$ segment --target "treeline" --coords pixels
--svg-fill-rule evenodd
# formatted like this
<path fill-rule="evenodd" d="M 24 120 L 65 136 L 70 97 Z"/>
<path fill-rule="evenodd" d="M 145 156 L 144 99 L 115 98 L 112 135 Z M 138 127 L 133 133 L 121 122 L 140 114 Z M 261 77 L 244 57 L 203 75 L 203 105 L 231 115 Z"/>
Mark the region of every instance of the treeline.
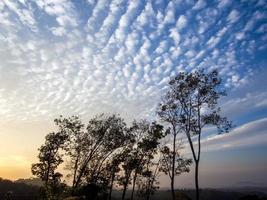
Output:
<path fill-rule="evenodd" d="M 43 180 L 46 187 L 47 197 L 57 199 L 61 198 L 63 186 L 60 181 L 62 174 L 56 171 L 57 167 L 66 159 L 67 164 L 65 169 L 69 172 L 68 177 L 72 185 L 72 194 L 76 195 L 83 186 L 89 191 L 88 195 L 93 196 L 99 193 L 106 198 L 111 199 L 112 192 L 115 185 L 119 185 L 122 189 L 122 199 L 125 199 L 126 192 L 131 184 L 131 198 L 132 200 L 136 191 L 136 196 L 145 197 L 149 199 L 156 189 L 158 173 L 164 167 L 162 158 L 168 156 L 169 152 L 161 151 L 160 144 L 160 140 L 167 134 L 162 125 L 156 123 L 143 120 L 139 121 L 134 121 L 130 127 L 127 127 L 123 119 L 117 115 L 112 115 L 100 114 L 91 119 L 85 126 L 77 116 L 66 118 L 61 117 L 55 120 L 58 130 L 57 132 L 48 134 L 46 137 L 45 144 L 40 147 L 38 157 L 40 162 L 32 165 L 32 173 Z M 185 162 L 183 168 L 179 171 L 188 171 L 188 166 L 185 159 L 179 158 Z"/>
<path fill-rule="evenodd" d="M 33 200 L 44 199 L 40 195 L 40 191 L 41 183 L 39 179 L 21 179 L 14 181 L 9 180 L 0 178 L 0 200 Z M 261 191 L 265 191 L 264 188 L 258 188 L 254 188 L 254 190 L 246 191 L 247 190 L 242 191 L 210 189 L 201 189 L 201 196 L 200 194 L 202 200 L 235 200 L 267 200 L 267 195 Z M 189 200 L 194 198 L 195 190 L 176 190 L 176 199 L 183 200 Z M 153 200 L 170 200 L 169 190 L 161 190 L 156 192 L 153 196 Z M 116 200 L 120 199 L 121 191 L 114 190 L 114 194 L 112 199 Z M 68 187 L 64 189 L 68 191 Z"/>
<path fill-rule="evenodd" d="M 201 149 L 201 137 L 203 128 L 207 126 L 216 126 L 219 133 L 227 132 L 232 124 L 225 118 L 220 116 L 220 109 L 217 105 L 218 99 L 226 93 L 222 90 L 221 81 L 216 70 L 205 74 L 203 70 L 190 73 L 180 73 L 169 82 L 169 88 L 159 104 L 157 110 L 158 121 L 150 122 L 146 120 L 133 121 L 128 127 L 121 115 L 113 114 L 99 114 L 94 117 L 85 125 L 77 115 L 67 118 L 61 116 L 54 121 L 58 131 L 47 134 L 44 144 L 39 149 L 39 162 L 32 165 L 32 174 L 44 181 L 43 194 L 43 199 L 61 199 L 67 195 L 83 196 L 87 199 L 111 199 L 114 186 L 119 186 L 122 190 L 121 199 L 125 200 L 127 190 L 131 191 L 130 199 L 144 199 L 149 200 L 158 188 L 158 177 L 161 171 L 170 177 L 172 199 L 175 200 L 175 176 L 188 172 L 190 164 L 194 161 L 195 167 L 196 199 L 199 199 L 198 171 Z M 192 152 L 193 160 L 185 158 L 181 155 L 181 143 L 178 138 L 179 134 L 185 134 Z M 66 165 L 67 176 L 71 184 L 71 189 L 66 191 L 66 185 L 61 180 L 63 175 L 58 171 L 58 166 L 65 161 Z M 163 138 L 169 138 L 168 144 L 162 143 Z M 197 137 L 197 144 L 193 145 L 193 137 Z"/>

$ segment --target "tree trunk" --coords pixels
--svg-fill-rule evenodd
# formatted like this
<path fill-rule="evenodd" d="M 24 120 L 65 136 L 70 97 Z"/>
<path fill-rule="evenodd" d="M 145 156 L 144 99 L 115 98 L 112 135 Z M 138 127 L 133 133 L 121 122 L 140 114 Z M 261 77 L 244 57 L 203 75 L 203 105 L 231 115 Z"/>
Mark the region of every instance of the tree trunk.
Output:
<path fill-rule="evenodd" d="M 172 163 L 171 179 L 171 186 L 172 200 L 175 200 L 174 182 L 175 174 L 175 169 L 176 153 L 176 129 L 174 125 L 173 126 L 173 148 Z"/>
<path fill-rule="evenodd" d="M 151 188 L 149 184 L 149 188 L 146 196 L 146 200 L 149 200 L 150 198 L 150 192 Z"/>
<path fill-rule="evenodd" d="M 151 191 L 153 187 L 153 183 L 154 177 L 153 175 L 151 182 L 149 179 L 148 182 L 148 192 L 147 190 L 146 200 L 149 200 L 150 198 Z M 156 169 L 157 171 L 157 168 Z"/>
<path fill-rule="evenodd" d="M 112 172 L 111 182 L 110 186 L 109 195 L 108 199 L 111 200 L 111 197 L 113 188 L 113 184 L 115 176 L 115 172 Z"/>
<path fill-rule="evenodd" d="M 72 187 L 71 194 L 74 195 L 74 193 L 75 187 L 74 187 L 76 183 L 76 178 L 78 167 L 79 156 L 78 156 L 75 162 L 74 169 L 73 179 L 72 183 Z"/>
<path fill-rule="evenodd" d="M 199 188 L 198 179 L 198 175 L 199 163 L 197 160 L 195 163 L 195 181 L 196 195 L 196 200 L 199 200 Z"/>
<path fill-rule="evenodd" d="M 199 184 L 198 180 L 199 166 L 200 159 L 201 149 L 201 131 L 200 118 L 201 120 L 200 113 L 200 107 L 198 110 L 198 126 L 199 130 L 198 135 L 198 156 L 196 161 L 195 162 L 195 179 L 196 195 L 196 200 L 199 200 Z"/>
<path fill-rule="evenodd" d="M 126 199 L 125 198 L 127 187 L 129 180 L 129 176 L 127 176 L 126 181 L 124 185 L 122 197 L 122 200 Z"/>
<path fill-rule="evenodd" d="M 149 190 L 146 198 L 146 200 L 148 200 L 150 199 L 150 192 Z"/>
<path fill-rule="evenodd" d="M 126 190 L 126 185 L 124 185 L 122 197 L 122 200 L 126 199 L 125 198 Z"/>
<path fill-rule="evenodd" d="M 160 162 L 161 157 L 160 159 L 159 157 L 159 159 L 156 166 L 152 179 L 150 183 L 149 184 L 149 190 L 147 195 L 146 200 L 149 200 L 151 195 L 151 192 L 153 188 L 154 182 L 156 179 L 156 177 L 158 170 Z"/>
<path fill-rule="evenodd" d="M 172 177 L 171 184 L 171 190 L 172 200 L 175 200 L 175 196 L 174 183 L 174 177 Z"/>
<path fill-rule="evenodd" d="M 91 160 L 92 159 L 94 154 L 97 150 L 101 144 L 102 143 L 101 140 L 102 138 L 98 140 L 92 149 L 93 149 L 89 154 L 84 163 L 83 164 L 83 165 L 79 171 L 78 177 L 76 178 L 76 182 L 74 186 L 74 188 L 77 188 L 79 185 L 82 177 L 85 171 L 88 164 Z"/>
<path fill-rule="evenodd" d="M 133 184 L 131 196 L 131 200 L 133 200 L 134 193 L 135 189 L 135 187 L 137 176 L 137 171 L 135 171 L 133 182 Z"/>
<path fill-rule="evenodd" d="M 139 184 L 136 192 L 138 194 L 136 198 L 136 200 L 139 200 L 140 198 L 140 188 L 141 186 Z"/>

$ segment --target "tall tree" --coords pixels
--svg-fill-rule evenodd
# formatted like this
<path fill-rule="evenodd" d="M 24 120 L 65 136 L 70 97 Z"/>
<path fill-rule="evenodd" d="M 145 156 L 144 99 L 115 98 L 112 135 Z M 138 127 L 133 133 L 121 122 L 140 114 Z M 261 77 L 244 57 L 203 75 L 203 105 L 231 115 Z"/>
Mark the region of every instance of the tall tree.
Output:
<path fill-rule="evenodd" d="M 81 141 L 83 145 L 81 156 L 82 156 L 82 161 L 80 164 L 75 180 L 74 188 L 78 187 L 81 183 L 84 178 L 88 182 L 92 182 L 96 183 L 99 177 L 100 173 L 104 166 L 106 162 L 119 148 L 123 147 L 125 141 L 126 135 L 126 130 L 125 132 L 126 125 L 123 119 L 116 115 L 108 115 L 102 114 L 97 116 L 90 120 L 86 128 L 85 137 L 83 137 L 83 141 Z"/>
<path fill-rule="evenodd" d="M 135 189 L 137 178 L 142 175 L 145 170 L 148 170 L 146 166 L 151 166 L 155 155 L 156 155 L 158 147 L 160 143 L 160 139 L 164 137 L 164 131 L 163 126 L 154 122 L 150 123 L 144 119 L 139 121 L 134 121 L 132 125 L 129 130 L 134 138 L 132 145 L 128 149 L 127 156 L 126 156 L 122 166 L 125 176 L 121 178 L 121 182 L 123 186 L 123 192 L 122 199 L 124 199 L 128 185 L 132 182 L 131 200 L 134 198 Z"/>
<path fill-rule="evenodd" d="M 142 166 L 141 170 L 140 171 L 141 175 L 145 180 L 146 184 L 144 184 L 145 188 L 144 188 L 146 192 L 145 193 L 146 199 L 149 199 L 151 194 L 153 194 L 153 191 L 157 189 L 154 186 L 158 173 L 158 169 L 159 163 L 155 157 L 156 157 L 159 152 L 161 139 L 166 136 L 166 132 L 164 129 L 164 127 L 156 122 L 153 122 L 149 124 L 148 125 L 144 135 L 142 139 L 138 144 L 137 147 L 141 150 Z"/>
<path fill-rule="evenodd" d="M 40 147 L 39 150 L 39 156 L 38 154 L 39 161 L 38 163 L 32 164 L 32 174 L 44 181 L 45 187 L 45 196 L 52 195 L 50 199 L 56 199 L 53 194 L 48 194 L 48 192 L 55 191 L 55 187 L 57 186 L 60 181 L 60 179 L 62 176 L 60 173 L 55 171 L 59 165 L 63 162 L 63 156 L 60 152 L 66 140 L 66 135 L 59 132 L 56 133 L 52 132 L 54 133 L 49 133 L 45 138 L 45 144 Z"/>
<path fill-rule="evenodd" d="M 185 133 L 190 147 L 195 165 L 195 177 L 196 199 L 199 200 L 199 183 L 198 179 L 201 150 L 201 136 L 203 133 L 203 128 L 209 126 L 213 126 L 217 127 L 218 133 L 228 132 L 231 127 L 231 123 L 224 117 L 220 116 L 220 108 L 218 105 L 218 101 L 221 96 L 225 95 L 225 92 L 222 86 L 220 78 L 216 70 L 206 73 L 202 70 L 189 73 L 183 72 L 179 74 L 169 82 L 169 89 L 163 99 L 159 106 L 159 114 L 166 122 L 173 121 L 179 124 L 180 130 Z M 193 138 L 196 138 L 196 145 L 193 144 Z"/>
<path fill-rule="evenodd" d="M 174 189 L 175 181 L 175 177 L 180 175 L 183 173 L 188 173 L 190 170 L 189 166 L 191 165 L 192 161 L 191 159 L 183 158 L 185 157 L 181 156 L 179 152 L 181 148 L 180 146 L 175 146 L 174 150 L 171 150 L 168 146 L 164 146 L 161 150 L 162 157 L 161 162 L 160 170 L 164 172 L 167 176 L 168 175 L 171 181 L 171 191 L 172 199 L 175 200 L 175 187 Z"/>
<path fill-rule="evenodd" d="M 175 177 L 180 174 L 184 172 L 190 172 L 188 167 L 191 163 L 192 160 L 181 157 L 179 151 L 181 146 L 178 142 L 178 135 L 182 130 L 182 123 L 180 117 L 182 110 L 176 103 L 175 99 L 172 97 L 172 93 L 168 92 L 164 98 L 162 98 L 162 102 L 158 105 L 157 113 L 159 117 L 168 127 L 168 134 L 172 136 L 170 137 L 171 141 L 171 149 L 167 145 L 161 149 L 162 158 L 161 171 L 162 171 L 169 176 L 171 183 L 171 191 L 172 199 L 175 200 L 175 191 L 174 187 L 175 183 Z"/>
<path fill-rule="evenodd" d="M 84 125 L 78 116 L 72 116 L 68 118 L 63 118 L 63 116 L 60 116 L 60 117 L 54 120 L 55 124 L 58 126 L 59 132 L 67 136 L 67 139 L 64 146 L 64 149 L 69 159 L 67 165 L 67 169 L 71 171 L 71 172 L 68 176 L 72 176 L 72 189 L 76 183 L 76 178 L 78 171 L 80 165 L 82 161 L 82 153 L 84 146 L 84 138 L 86 137 L 84 129 Z"/>
<path fill-rule="evenodd" d="M 117 154 L 113 156 L 113 157 L 107 164 L 105 168 L 106 171 L 108 172 L 107 175 L 109 179 L 109 185 L 108 200 L 111 200 L 112 194 L 114 183 L 118 178 L 119 176 L 117 175 L 119 171 L 120 173 L 120 167 L 119 167 L 123 160 L 123 152 L 121 152 Z"/>
<path fill-rule="evenodd" d="M 137 195 L 136 195 L 139 199 L 140 197 L 143 199 L 149 200 L 151 197 L 159 187 L 158 185 L 159 183 L 157 179 L 159 175 L 160 171 L 161 161 L 161 157 L 157 157 L 156 155 L 157 158 L 152 161 L 145 163 L 144 169 L 142 172 L 142 173 L 137 182 L 138 189 L 137 190 Z"/>

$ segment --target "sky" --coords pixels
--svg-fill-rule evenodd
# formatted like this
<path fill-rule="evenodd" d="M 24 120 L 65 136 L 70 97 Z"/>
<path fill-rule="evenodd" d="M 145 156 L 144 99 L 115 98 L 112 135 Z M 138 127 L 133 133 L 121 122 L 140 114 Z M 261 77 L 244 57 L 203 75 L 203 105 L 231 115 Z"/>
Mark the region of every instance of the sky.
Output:
<path fill-rule="evenodd" d="M 211 131 L 203 136 L 203 153 L 200 168 L 200 184 L 204 187 L 218 187 L 251 185 L 256 186 L 267 185 L 267 158 L 267 35 L 267 2 L 263 0 L 219 0 L 213 1 L 175 0 L 171 1 L 163 0 L 49 0 L 0 0 L 0 7 L 0 177 L 12 179 L 31 177 L 30 166 L 36 160 L 37 150 L 44 140 L 44 135 L 55 129 L 53 119 L 59 116 L 79 115 L 85 121 L 98 113 L 120 113 L 128 122 L 142 118 L 155 119 L 155 108 L 166 90 L 169 79 L 182 71 L 190 72 L 197 69 L 218 70 L 228 94 L 219 101 L 223 114 L 233 121 L 235 127 L 229 134 L 217 135 Z M 194 182 L 192 173 L 176 178 L 176 187 L 192 187 Z M 162 176 L 162 186 L 168 186 L 168 180 Z"/>

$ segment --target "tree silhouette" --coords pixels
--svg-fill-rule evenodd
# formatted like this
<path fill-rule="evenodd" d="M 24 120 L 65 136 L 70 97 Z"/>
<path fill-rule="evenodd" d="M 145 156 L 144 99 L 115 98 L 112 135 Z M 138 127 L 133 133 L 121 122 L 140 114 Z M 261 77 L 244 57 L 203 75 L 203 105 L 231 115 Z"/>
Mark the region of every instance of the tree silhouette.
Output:
<path fill-rule="evenodd" d="M 172 199 L 174 200 L 175 198 L 175 193 L 174 184 L 175 176 L 179 176 L 180 174 L 185 173 L 190 171 L 189 167 L 193 161 L 190 159 L 185 158 L 180 155 L 179 150 L 182 148 L 179 146 L 172 147 L 176 150 L 170 150 L 170 148 L 166 146 L 164 146 L 161 150 L 162 157 L 161 161 L 161 165 L 160 170 L 164 172 L 167 176 L 168 175 L 171 181 L 171 191 Z"/>
<path fill-rule="evenodd" d="M 102 114 L 98 115 L 89 121 L 81 141 L 80 140 L 81 152 L 81 161 L 78 167 L 73 187 L 76 188 L 83 182 L 88 183 L 93 183 L 97 184 L 97 181 L 100 180 L 102 170 L 105 166 L 105 164 L 119 148 L 123 147 L 126 138 L 125 123 L 121 117 L 114 115 L 106 115 Z"/>
<path fill-rule="evenodd" d="M 169 89 L 163 99 L 159 106 L 159 115 L 163 120 L 172 124 L 173 132 L 176 131 L 178 123 L 179 130 L 185 133 L 192 153 L 195 166 L 195 176 L 196 198 L 198 200 L 199 198 L 199 191 L 198 174 L 201 150 L 201 137 L 204 127 L 211 126 L 216 126 L 218 130 L 218 133 L 228 132 L 232 124 L 224 117 L 221 117 L 220 112 L 220 108 L 218 105 L 218 101 L 221 96 L 225 95 L 225 91 L 222 90 L 221 79 L 218 75 L 218 72 L 215 70 L 209 73 L 204 73 L 204 70 L 189 73 L 183 72 L 179 74 L 169 82 Z M 197 147 L 194 146 L 192 139 L 193 137 L 197 137 Z"/>
<path fill-rule="evenodd" d="M 84 125 L 81 121 L 78 116 L 73 116 L 68 118 L 64 118 L 61 116 L 53 121 L 55 122 L 55 123 L 58 127 L 60 132 L 68 137 L 67 138 L 67 139 L 64 146 L 64 150 L 66 151 L 66 155 L 69 157 L 67 169 L 71 171 L 71 172 L 72 173 L 67 176 L 72 176 L 72 187 L 73 189 L 76 182 L 76 178 L 80 164 L 82 161 L 82 151 L 84 146 L 83 145 L 83 141 L 86 136 L 84 132 Z M 72 194 L 74 192 L 72 189 Z"/>
<path fill-rule="evenodd" d="M 119 176 L 116 174 L 121 171 L 119 166 L 123 160 L 122 157 L 123 154 L 119 153 L 120 154 L 114 155 L 114 156 L 107 164 L 105 170 L 107 172 L 107 176 L 109 179 L 109 185 L 108 200 L 111 200 L 112 193 L 113 189 L 114 183 L 118 178 Z"/>
<path fill-rule="evenodd" d="M 62 154 L 60 152 L 66 140 L 66 135 L 59 132 L 56 133 L 52 132 L 54 133 L 49 133 L 45 138 L 45 144 L 40 147 L 39 150 L 39 156 L 38 154 L 39 161 L 38 163 L 32 164 L 32 174 L 44 181 L 44 194 L 45 198 L 50 199 L 57 199 L 56 197 L 56 193 L 58 189 L 60 186 L 60 179 L 63 175 L 55 171 L 59 165 L 63 162 Z"/>
<path fill-rule="evenodd" d="M 182 110 L 178 105 L 177 107 L 175 100 L 170 92 L 162 98 L 162 102 L 158 105 L 157 113 L 160 119 L 169 126 L 167 133 L 171 136 L 172 150 L 168 146 L 164 146 L 161 150 L 162 158 L 161 171 L 168 175 L 171 181 L 171 191 L 172 199 L 175 200 L 175 191 L 174 187 L 175 181 L 175 176 L 179 175 L 184 172 L 189 172 L 189 166 L 192 160 L 181 157 L 179 151 L 181 148 L 181 143 L 178 143 L 178 134 L 181 133 L 183 125 L 181 121 L 180 117 Z"/>
<path fill-rule="evenodd" d="M 65 161 L 66 163 L 66 168 L 70 173 L 66 176 L 71 178 L 72 186 L 71 194 L 85 195 L 87 197 L 100 195 L 104 198 L 111 199 L 113 188 L 116 183 L 122 186 L 122 200 L 125 200 L 127 188 L 132 185 L 130 199 L 133 200 L 135 196 L 144 198 L 149 200 L 151 196 L 157 189 L 157 179 L 159 172 L 163 172 L 169 176 L 171 180 L 172 198 L 175 199 L 174 188 L 174 177 L 188 171 L 191 160 L 183 157 L 179 154 L 181 147 L 177 135 L 182 132 L 186 133 L 193 155 L 194 160 L 196 164 L 196 183 L 198 192 L 198 165 L 200 158 L 200 136 L 202 128 L 209 125 L 217 125 L 219 132 L 228 131 L 230 124 L 225 118 L 220 117 L 219 110 L 216 106 L 217 100 L 222 93 L 214 92 L 215 85 L 218 85 L 220 81 L 216 79 L 216 74 L 206 75 L 200 72 L 193 74 L 182 74 L 170 82 L 170 89 L 164 97 L 159 105 L 157 112 L 160 119 L 170 127 L 166 129 L 161 125 L 156 122 L 151 123 L 145 120 L 134 121 L 128 129 L 124 120 L 118 115 L 114 115 L 103 114 L 97 115 L 90 120 L 87 125 L 83 124 L 78 116 L 74 116 L 67 118 L 61 116 L 53 121 L 58 128 L 57 132 L 48 134 L 45 139 L 45 144 L 39 148 L 39 162 L 32 165 L 32 173 L 43 181 L 45 186 L 44 195 L 46 199 L 59 199 L 60 190 L 62 192 L 64 186 L 61 182 L 62 173 L 56 172 L 57 167 Z M 160 147 L 161 141 L 167 135 L 171 135 L 172 143 L 171 147 L 168 146 Z M 192 139 L 193 135 L 198 135 L 199 149 L 196 157 Z M 202 109 L 206 110 L 202 113 Z"/>
<path fill-rule="evenodd" d="M 133 122 L 133 126 L 130 128 L 136 133 L 137 139 L 136 150 L 135 148 L 136 156 L 136 166 L 134 170 L 131 199 L 132 200 L 134 195 L 135 189 L 136 180 L 138 176 L 139 175 L 143 176 L 147 179 L 152 176 L 152 172 L 150 168 L 153 166 L 153 161 L 154 157 L 157 153 L 158 148 L 160 143 L 160 141 L 165 135 L 164 129 L 162 125 L 155 123 L 157 122 L 152 122 L 151 124 L 145 120 L 138 121 L 140 122 L 135 121 Z M 147 190 L 149 190 L 149 188 L 147 185 Z"/>
<path fill-rule="evenodd" d="M 154 161 L 150 160 L 149 162 L 145 163 L 144 169 L 141 174 L 142 175 L 137 178 L 139 178 L 137 182 L 138 187 L 137 192 L 137 196 L 138 198 L 142 198 L 148 200 L 149 200 L 159 187 L 160 186 L 157 186 L 159 183 L 157 179 L 159 174 L 160 170 L 159 170 L 161 162 L 161 158 L 159 156 L 156 160 L 155 158 Z M 157 157 L 158 155 L 154 156 Z"/>
<path fill-rule="evenodd" d="M 125 195 L 129 184 L 133 185 L 132 186 L 131 196 L 130 199 L 132 200 L 134 197 L 136 182 L 139 178 L 145 174 L 144 171 L 150 171 L 149 167 L 151 167 L 153 162 L 154 156 L 157 152 L 158 146 L 160 144 L 160 140 L 164 135 L 164 131 L 163 126 L 156 123 L 157 122 L 150 123 L 144 119 L 139 121 L 134 121 L 131 126 L 129 130 L 130 134 L 132 135 L 132 139 L 130 144 L 126 150 L 125 150 L 123 159 L 121 167 L 124 175 L 120 177 L 119 182 L 123 187 L 122 200 L 125 200 Z"/>

